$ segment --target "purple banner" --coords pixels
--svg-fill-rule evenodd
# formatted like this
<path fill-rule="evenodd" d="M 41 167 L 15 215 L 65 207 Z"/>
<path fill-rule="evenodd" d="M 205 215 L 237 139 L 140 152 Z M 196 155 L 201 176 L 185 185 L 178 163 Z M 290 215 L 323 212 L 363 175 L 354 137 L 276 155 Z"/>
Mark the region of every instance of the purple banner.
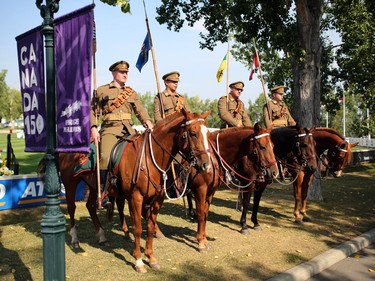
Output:
<path fill-rule="evenodd" d="M 91 92 L 92 55 L 94 15 L 93 14 L 93 5 L 91 5 L 55 20 L 55 60 L 56 82 L 56 100 L 57 108 L 56 112 L 57 140 L 56 151 L 61 152 L 90 152 L 90 114 Z"/>
<path fill-rule="evenodd" d="M 19 67 L 24 121 L 25 143 L 25 152 L 44 152 L 46 148 L 46 115 L 45 92 L 44 65 L 44 54 L 43 37 L 40 26 L 31 30 L 17 37 L 16 36 Z"/>

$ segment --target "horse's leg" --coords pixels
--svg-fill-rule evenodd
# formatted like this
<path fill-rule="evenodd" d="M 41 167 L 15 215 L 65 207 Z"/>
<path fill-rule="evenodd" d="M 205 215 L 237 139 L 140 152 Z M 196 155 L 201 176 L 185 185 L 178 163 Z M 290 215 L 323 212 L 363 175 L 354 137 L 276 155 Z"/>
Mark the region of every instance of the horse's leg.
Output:
<path fill-rule="evenodd" d="M 253 222 L 254 226 L 254 230 L 261 231 L 262 229 L 258 221 L 257 216 L 261 198 L 264 191 L 267 185 L 266 183 L 260 183 L 262 184 L 258 184 L 257 188 L 254 191 L 254 200 L 252 213 L 251 220 Z"/>
<path fill-rule="evenodd" d="M 188 204 L 188 214 L 190 218 L 190 219 L 195 220 L 196 220 L 197 216 L 197 215 L 194 209 L 193 204 L 193 197 L 191 192 L 188 192 L 186 195 L 187 200 Z"/>
<path fill-rule="evenodd" d="M 97 193 L 94 186 L 96 185 L 92 182 L 87 181 L 88 185 L 89 185 L 90 189 L 89 195 L 86 203 L 86 207 L 89 213 L 93 223 L 98 241 L 100 245 L 104 245 L 107 241 L 105 234 L 98 217 L 97 214 L 96 202 L 97 198 Z"/>
<path fill-rule="evenodd" d="M 147 207 L 149 208 L 144 207 L 143 211 L 143 215 L 145 218 L 147 222 L 147 234 L 146 239 L 145 254 L 146 256 L 149 260 L 150 267 L 155 270 L 159 270 L 160 269 L 160 265 L 155 256 L 154 257 L 153 246 L 153 241 L 157 216 L 159 212 L 163 199 L 164 194 L 161 194 L 160 198 L 154 202 L 153 206 Z"/>
<path fill-rule="evenodd" d="M 299 224 L 303 223 L 302 222 L 302 217 L 300 213 L 300 211 L 302 208 L 302 183 L 304 174 L 301 170 L 296 176 L 293 172 L 293 177 L 297 177 L 295 181 L 293 183 L 294 195 L 295 203 L 294 210 L 295 222 Z"/>
<path fill-rule="evenodd" d="M 310 185 L 313 178 L 313 174 L 305 174 L 302 185 L 302 207 L 300 212 L 301 212 L 303 218 L 301 219 L 305 222 L 307 222 L 311 221 L 311 219 L 307 214 L 307 202 L 308 190 Z"/>
<path fill-rule="evenodd" d="M 124 212 L 125 204 L 125 198 L 121 196 L 117 196 L 119 197 L 116 197 L 116 203 L 119 215 L 119 216 L 121 227 L 124 233 L 124 237 L 126 238 L 130 238 L 130 235 L 128 227 L 126 221 Z"/>
<path fill-rule="evenodd" d="M 248 227 L 246 222 L 247 220 L 247 212 L 249 208 L 251 196 L 251 192 L 249 188 L 249 191 L 245 192 L 243 192 L 242 203 L 242 212 L 240 220 L 240 224 L 241 228 L 240 233 L 244 235 L 249 235 L 249 232 Z"/>
<path fill-rule="evenodd" d="M 76 185 L 72 184 L 72 185 L 68 184 L 64 184 L 66 193 L 66 197 L 67 207 L 70 219 L 70 229 L 69 233 L 71 237 L 71 245 L 74 249 L 78 249 L 80 248 L 79 243 L 77 232 L 75 225 L 75 214 L 76 206 L 75 201 Z"/>
<path fill-rule="evenodd" d="M 140 243 L 142 231 L 142 226 L 141 222 L 142 216 L 142 199 L 141 195 L 137 196 L 137 197 L 133 194 L 128 203 L 129 203 L 129 212 L 132 219 L 133 230 L 134 240 L 134 246 L 133 255 L 136 260 L 135 267 L 137 272 L 142 273 L 146 273 L 147 271 L 146 267 L 142 260 L 141 255 L 141 250 Z"/>
<path fill-rule="evenodd" d="M 198 242 L 198 248 L 201 253 L 203 253 L 207 252 L 208 246 L 208 240 L 207 242 L 205 231 L 206 233 L 206 223 L 210 202 L 208 198 L 206 200 L 207 192 L 207 186 L 201 187 L 203 186 L 199 186 L 198 188 L 194 190 L 194 196 L 196 204 L 197 218 L 198 225 L 196 237 Z"/>

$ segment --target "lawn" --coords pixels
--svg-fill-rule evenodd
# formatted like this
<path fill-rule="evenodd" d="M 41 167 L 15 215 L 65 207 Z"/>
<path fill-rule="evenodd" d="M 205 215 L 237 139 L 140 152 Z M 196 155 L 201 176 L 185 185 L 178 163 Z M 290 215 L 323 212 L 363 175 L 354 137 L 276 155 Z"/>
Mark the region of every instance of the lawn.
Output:
<path fill-rule="evenodd" d="M 16 133 L 11 133 L 11 141 L 14 153 L 19 163 L 19 174 L 36 174 L 36 168 L 41 158 L 43 157 L 44 153 L 39 153 L 25 152 L 25 139 L 18 139 Z M 7 137 L 8 135 L 6 131 L 2 131 L 0 134 L 0 149 L 5 152 L 1 152 L 1 158 L 6 158 L 6 152 L 4 151 L 7 147 Z"/>

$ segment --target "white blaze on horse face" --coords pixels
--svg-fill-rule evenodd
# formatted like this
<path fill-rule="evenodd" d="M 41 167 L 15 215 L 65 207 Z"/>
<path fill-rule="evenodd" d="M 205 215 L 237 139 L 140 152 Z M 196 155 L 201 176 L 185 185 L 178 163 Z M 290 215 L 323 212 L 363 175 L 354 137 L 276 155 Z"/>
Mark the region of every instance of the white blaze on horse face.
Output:
<path fill-rule="evenodd" d="M 206 151 L 209 151 L 208 138 L 207 139 L 208 130 L 207 126 L 204 125 L 200 125 L 202 136 L 203 134 L 204 143 L 204 147 Z"/>

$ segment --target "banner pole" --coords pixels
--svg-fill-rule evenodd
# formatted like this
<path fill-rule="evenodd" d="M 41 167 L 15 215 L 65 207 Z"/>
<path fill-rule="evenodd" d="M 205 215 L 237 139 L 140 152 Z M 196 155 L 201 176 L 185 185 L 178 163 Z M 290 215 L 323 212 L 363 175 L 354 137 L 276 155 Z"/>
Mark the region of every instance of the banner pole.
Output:
<path fill-rule="evenodd" d="M 94 18 L 93 49 L 93 88 L 94 86 L 93 94 L 93 98 L 95 102 L 94 106 L 95 118 L 95 124 L 98 129 L 98 116 L 97 112 L 98 108 L 97 101 L 97 85 L 96 64 L 96 52 L 97 48 L 96 43 L 96 31 L 95 20 Z M 100 174 L 100 167 L 99 160 L 100 162 L 99 151 L 99 144 L 97 138 L 95 138 L 94 143 L 95 143 L 96 153 L 96 161 L 97 165 L 96 166 L 97 188 L 97 193 L 98 209 L 102 209 L 101 187 Z"/>
<path fill-rule="evenodd" d="M 152 56 L 154 72 L 157 86 L 157 93 L 158 93 L 161 106 L 162 117 L 163 119 L 165 118 L 164 107 L 162 99 L 161 90 L 159 81 L 159 77 L 157 67 L 156 58 L 154 50 L 152 38 L 147 14 L 145 1 L 143 0 L 144 11 L 145 15 L 145 19 L 147 30 L 148 35 L 150 43 L 150 47 Z"/>
<path fill-rule="evenodd" d="M 265 85 L 262 73 L 261 63 L 258 55 L 258 51 L 256 45 L 255 38 L 253 38 L 253 40 L 255 51 L 256 56 L 257 60 L 259 63 L 259 68 L 261 79 L 262 84 L 263 92 L 265 99 L 269 119 L 271 120 L 271 115 L 268 100 L 268 98 L 266 94 Z"/>

